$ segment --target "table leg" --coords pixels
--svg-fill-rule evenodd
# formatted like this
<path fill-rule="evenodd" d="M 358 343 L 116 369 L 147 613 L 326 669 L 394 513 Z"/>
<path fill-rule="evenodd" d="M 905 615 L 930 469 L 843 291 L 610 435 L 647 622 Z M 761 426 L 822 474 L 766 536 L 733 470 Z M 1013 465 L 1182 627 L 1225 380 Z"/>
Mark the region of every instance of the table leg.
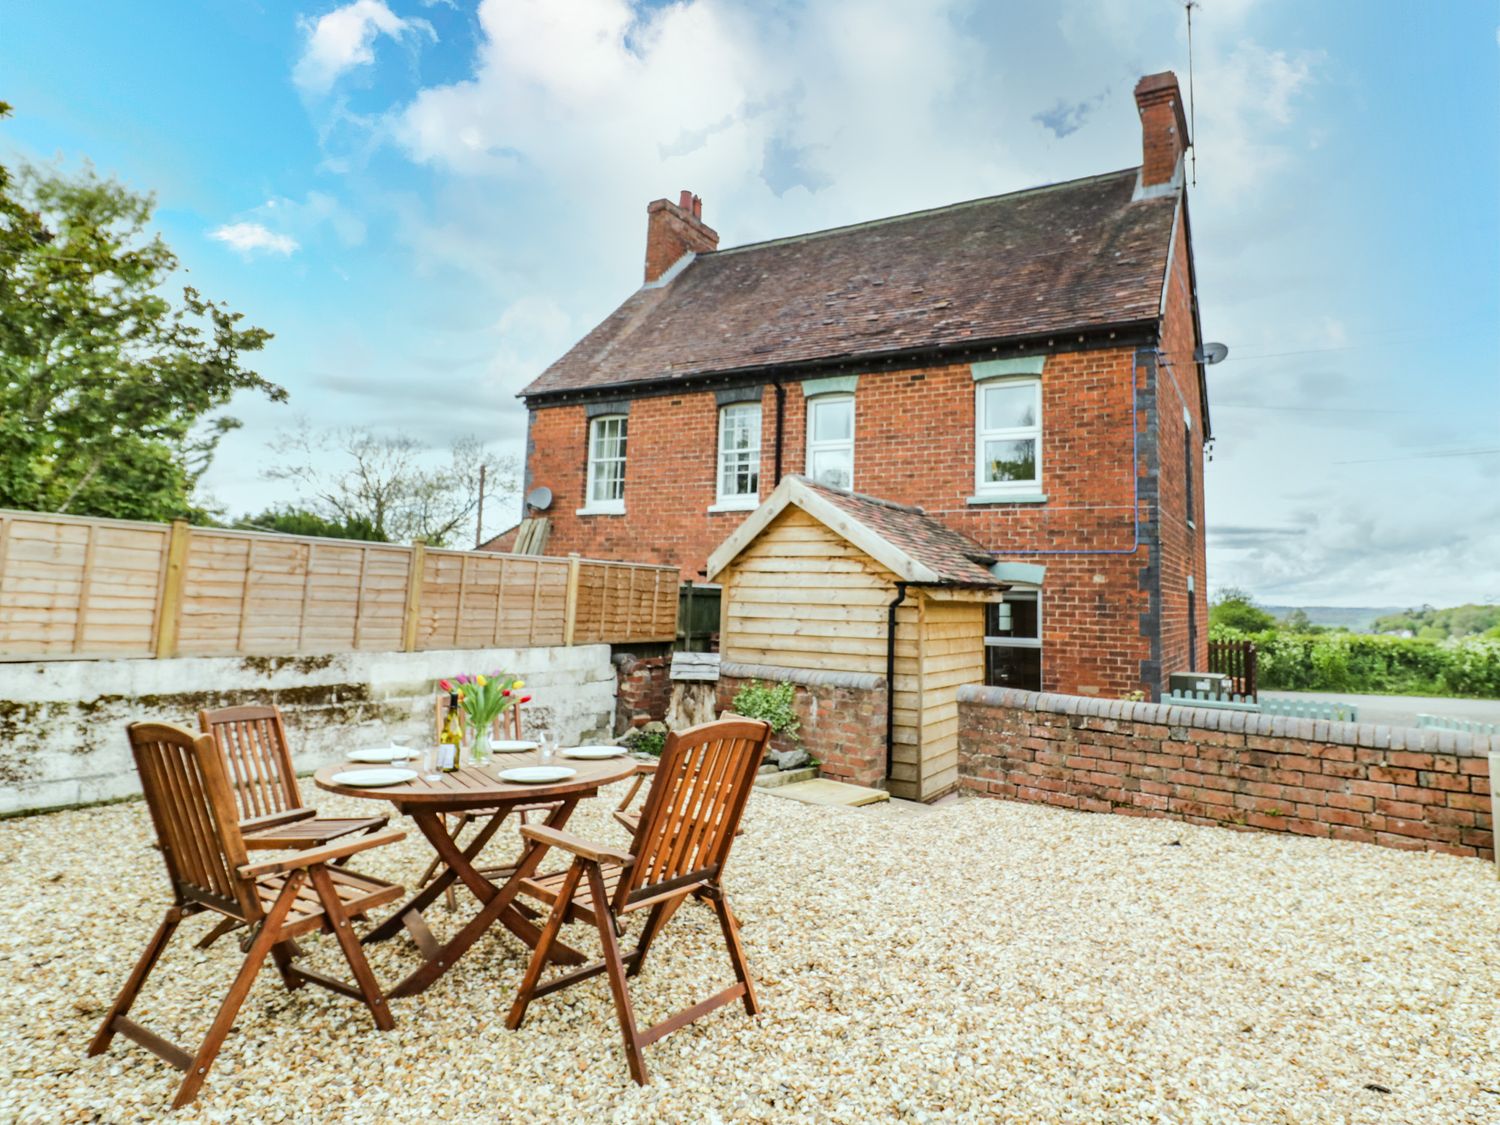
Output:
<path fill-rule="evenodd" d="M 366 935 L 362 942 L 367 944 L 387 940 L 404 931 L 402 918 L 411 911 L 424 912 L 459 877 L 461 869 L 473 871 L 472 863 L 495 833 L 508 814 L 509 808 L 494 814 L 480 829 L 461 853 L 464 862 L 458 867 L 450 862 L 427 884 Z M 415 823 L 439 853 L 439 862 L 446 860 L 451 852 L 457 852 L 457 846 L 446 831 L 441 813 L 419 812 L 410 813 Z M 494 893 L 495 887 L 480 875 L 485 890 L 474 892 L 485 902 Z M 449 851 L 434 838 L 434 830 L 443 838 Z M 466 878 L 465 883 L 474 889 Z"/>
<path fill-rule="evenodd" d="M 516 869 L 503 886 L 497 888 L 474 869 L 468 851 L 478 854 L 472 845 L 462 853 L 445 831 L 436 813 L 413 813 L 413 818 L 448 865 L 483 902 L 482 909 L 431 957 L 387 993 L 393 999 L 423 992 L 442 975 L 498 920 L 529 946 L 535 948 L 541 932 L 520 914 L 514 904 L 522 880 L 533 874 L 548 850 L 546 845 L 529 840 Z M 562 828 L 584 794 L 564 799 L 546 820 L 548 827 Z M 582 964 L 585 959 L 580 952 L 561 943 L 554 943 L 549 959 L 561 964 Z"/>

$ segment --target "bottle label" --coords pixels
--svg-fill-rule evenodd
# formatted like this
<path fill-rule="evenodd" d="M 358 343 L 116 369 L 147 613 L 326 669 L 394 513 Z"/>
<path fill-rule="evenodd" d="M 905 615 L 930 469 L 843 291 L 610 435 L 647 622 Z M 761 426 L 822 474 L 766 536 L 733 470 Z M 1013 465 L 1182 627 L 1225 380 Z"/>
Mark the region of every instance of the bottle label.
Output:
<path fill-rule="evenodd" d="M 445 771 L 450 771 L 455 768 L 456 748 L 452 743 L 443 743 L 439 748 L 438 758 L 439 768 Z"/>

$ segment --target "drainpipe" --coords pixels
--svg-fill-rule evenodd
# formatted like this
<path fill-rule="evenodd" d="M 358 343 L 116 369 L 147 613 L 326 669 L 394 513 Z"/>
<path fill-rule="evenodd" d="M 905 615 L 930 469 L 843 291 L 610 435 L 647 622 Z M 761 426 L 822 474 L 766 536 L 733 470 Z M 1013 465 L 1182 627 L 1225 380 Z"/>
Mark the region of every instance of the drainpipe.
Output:
<path fill-rule="evenodd" d="M 783 436 L 786 390 L 782 382 L 777 381 L 773 383 L 776 399 L 774 463 L 774 484 L 779 484 L 783 474 Z"/>
<path fill-rule="evenodd" d="M 897 593 L 895 599 L 888 605 L 888 620 L 886 666 L 887 694 L 886 737 L 886 778 L 890 778 L 893 769 L 894 753 L 894 687 L 895 645 L 898 607 L 905 601 L 910 583 L 906 581 L 895 582 Z"/>

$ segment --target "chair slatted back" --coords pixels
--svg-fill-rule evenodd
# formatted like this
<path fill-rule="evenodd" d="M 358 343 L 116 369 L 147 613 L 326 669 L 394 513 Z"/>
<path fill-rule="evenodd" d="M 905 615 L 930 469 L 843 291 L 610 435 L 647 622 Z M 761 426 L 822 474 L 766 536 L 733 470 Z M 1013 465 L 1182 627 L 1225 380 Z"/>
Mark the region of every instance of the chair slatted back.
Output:
<path fill-rule="evenodd" d="M 213 736 L 227 765 L 229 781 L 243 821 L 303 807 L 282 717 L 278 707 L 253 705 L 199 711 L 200 728 Z"/>
<path fill-rule="evenodd" d="M 517 700 L 491 723 L 491 737 L 504 740 L 520 740 L 524 737 L 522 733 L 521 703 Z M 439 692 L 436 698 L 436 737 L 441 738 L 448 711 L 448 694 Z M 468 715 L 460 709 L 460 719 L 466 730 L 468 726 Z"/>
<path fill-rule="evenodd" d="M 647 897 L 664 885 L 681 885 L 702 878 L 715 879 L 727 857 L 772 731 L 762 721 L 737 718 L 708 723 L 668 735 L 630 850 L 636 858 L 629 875 L 619 881 L 615 906 L 619 910 L 630 901 Z"/>
<path fill-rule="evenodd" d="M 178 902 L 198 901 L 249 922 L 262 916 L 252 883 L 236 874 L 238 867 L 248 862 L 222 754 L 211 735 L 194 733 L 172 724 L 134 723 L 126 728 L 147 803 Z"/>

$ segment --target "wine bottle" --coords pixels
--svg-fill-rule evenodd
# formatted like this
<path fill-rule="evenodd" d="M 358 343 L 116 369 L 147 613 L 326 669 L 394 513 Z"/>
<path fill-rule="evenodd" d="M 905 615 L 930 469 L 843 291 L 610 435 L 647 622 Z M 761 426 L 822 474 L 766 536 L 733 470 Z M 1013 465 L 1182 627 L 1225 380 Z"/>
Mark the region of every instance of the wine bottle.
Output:
<path fill-rule="evenodd" d="M 458 692 L 450 692 L 448 711 L 439 740 L 439 768 L 445 772 L 454 772 L 460 768 L 463 737 L 463 727 Z"/>

